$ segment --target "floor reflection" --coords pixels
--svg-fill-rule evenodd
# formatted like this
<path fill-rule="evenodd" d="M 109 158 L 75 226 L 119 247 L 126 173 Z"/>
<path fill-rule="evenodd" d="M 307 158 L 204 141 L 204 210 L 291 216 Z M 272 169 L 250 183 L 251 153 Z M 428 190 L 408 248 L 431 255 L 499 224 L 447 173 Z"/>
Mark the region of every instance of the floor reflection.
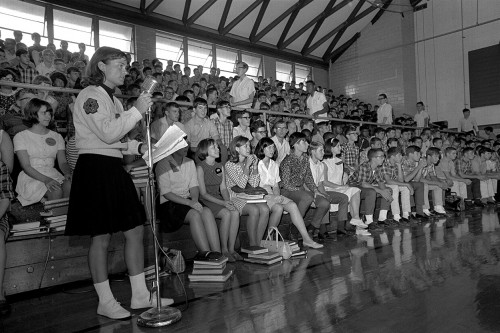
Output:
<path fill-rule="evenodd" d="M 225 283 L 189 283 L 186 276 L 182 277 L 190 301 L 181 321 L 173 326 L 155 330 L 136 327 L 136 317 L 127 322 L 116 322 L 95 317 L 94 300 L 86 298 L 88 323 L 82 328 L 47 325 L 39 331 L 133 332 L 320 332 L 500 332 L 500 264 L 500 228 L 498 210 L 490 207 L 407 227 L 387 230 L 374 236 L 342 241 L 332 240 L 326 242 L 325 250 L 309 250 L 307 258 L 288 260 L 270 267 L 238 262 L 234 267 L 235 275 Z M 167 277 L 162 284 L 164 294 L 172 295 L 180 308 L 183 300 L 182 285 L 175 277 Z M 13 315 L 1 327 L 13 332 L 20 319 Z M 71 308 L 67 308 L 67 316 L 71 317 Z M 14 304 L 19 307 L 27 304 Z"/>

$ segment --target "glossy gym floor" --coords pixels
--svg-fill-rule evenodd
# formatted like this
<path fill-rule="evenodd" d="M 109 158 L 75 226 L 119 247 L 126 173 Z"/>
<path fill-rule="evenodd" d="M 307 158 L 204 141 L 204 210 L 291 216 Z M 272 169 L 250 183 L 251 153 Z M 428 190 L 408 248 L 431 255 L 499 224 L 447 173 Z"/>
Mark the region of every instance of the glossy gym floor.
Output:
<path fill-rule="evenodd" d="M 323 250 L 310 250 L 306 258 L 287 260 L 269 267 L 239 262 L 232 264 L 236 273 L 224 284 L 190 284 L 186 274 L 162 278 L 162 294 L 175 299 L 175 306 L 183 310 L 183 318 L 176 324 L 159 329 L 137 327 L 136 320 L 141 311 L 134 311 L 134 317 L 126 321 L 114 321 L 96 315 L 97 297 L 90 282 L 71 289 L 46 291 L 29 298 L 14 299 L 10 316 L 0 318 L 0 332 L 259 332 L 500 332 L 500 227 L 497 207 L 490 206 L 431 220 L 427 223 L 413 223 L 405 227 L 389 228 L 370 237 L 358 238 L 327 239 Z M 127 307 L 130 301 L 130 291 L 128 277 L 117 277 L 110 284 L 117 299 Z M 187 309 L 180 279 L 184 283 L 189 301 Z"/>

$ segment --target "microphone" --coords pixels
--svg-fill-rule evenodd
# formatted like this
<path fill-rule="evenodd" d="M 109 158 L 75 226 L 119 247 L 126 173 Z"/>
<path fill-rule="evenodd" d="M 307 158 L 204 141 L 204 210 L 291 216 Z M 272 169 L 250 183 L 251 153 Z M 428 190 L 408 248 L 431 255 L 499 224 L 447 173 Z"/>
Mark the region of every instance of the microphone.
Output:
<path fill-rule="evenodd" d="M 155 89 L 159 83 L 152 77 L 149 76 L 145 78 L 142 85 L 141 86 L 141 90 L 146 93 L 151 94 L 152 94 Z"/>
<path fill-rule="evenodd" d="M 159 83 L 152 77 L 149 76 L 145 78 L 141 87 L 142 92 L 149 94 L 152 94 L 155 89 L 158 85 Z M 147 113 L 150 118 L 151 116 L 151 105 L 148 109 Z"/>

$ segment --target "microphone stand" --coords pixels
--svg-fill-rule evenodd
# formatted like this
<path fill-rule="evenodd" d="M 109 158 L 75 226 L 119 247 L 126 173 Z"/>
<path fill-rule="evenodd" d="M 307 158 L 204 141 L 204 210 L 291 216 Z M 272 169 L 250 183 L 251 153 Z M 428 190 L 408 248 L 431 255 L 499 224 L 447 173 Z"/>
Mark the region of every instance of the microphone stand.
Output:
<path fill-rule="evenodd" d="M 148 176 L 147 189 L 149 194 L 150 202 L 147 206 L 150 212 L 149 213 L 151 228 L 153 234 L 155 263 L 155 286 L 153 286 L 153 291 L 156 287 L 156 296 L 157 306 L 141 313 L 137 320 L 137 324 L 140 326 L 149 327 L 160 327 L 170 325 L 180 320 L 182 316 L 181 312 L 176 308 L 167 306 L 162 308 L 161 305 L 160 288 L 158 246 L 156 230 L 156 216 L 154 178 L 153 167 L 153 153 L 151 138 L 151 126 L 152 116 L 151 108 L 150 106 L 146 114 L 146 132 L 148 151 Z"/>

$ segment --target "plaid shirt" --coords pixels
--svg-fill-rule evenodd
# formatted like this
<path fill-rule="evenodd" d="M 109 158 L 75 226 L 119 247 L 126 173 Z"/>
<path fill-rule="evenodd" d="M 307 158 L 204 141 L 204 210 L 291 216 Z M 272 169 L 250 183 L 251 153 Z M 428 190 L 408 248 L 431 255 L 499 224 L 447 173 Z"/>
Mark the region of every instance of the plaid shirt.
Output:
<path fill-rule="evenodd" d="M 404 154 L 406 152 L 406 148 L 410 145 L 408 141 L 403 139 L 404 138 L 400 138 L 398 142 L 399 142 L 399 146 L 400 146 Z"/>
<path fill-rule="evenodd" d="M 221 123 L 220 119 L 218 117 L 213 120 L 213 121 L 218 131 L 223 144 L 227 147 L 229 147 L 229 145 L 233 139 L 233 124 L 231 120 L 230 119 L 226 119 L 224 123 Z"/>
<path fill-rule="evenodd" d="M 429 164 L 423 168 L 422 171 L 422 177 L 424 178 L 428 178 L 428 176 L 432 176 L 437 177 L 436 171 L 435 169 L 435 165 L 433 164 Z"/>
<path fill-rule="evenodd" d="M 37 70 L 28 66 L 25 70 L 21 65 L 19 65 L 14 68 L 20 72 L 20 77 L 21 83 L 31 84 L 35 76 L 39 75 L 38 74 Z"/>
<path fill-rule="evenodd" d="M 417 168 L 418 164 L 418 162 L 415 162 L 408 159 L 404 159 L 402 163 L 402 168 L 404 176 L 406 176 L 410 174 Z"/>
<path fill-rule="evenodd" d="M 360 186 L 364 183 L 368 183 L 373 185 L 377 185 L 380 183 L 385 183 L 384 177 L 381 173 L 381 168 L 376 168 L 374 171 L 371 167 L 370 161 L 365 163 L 361 164 L 358 171 L 358 176 L 357 181 Z"/>
<path fill-rule="evenodd" d="M 457 158 L 455 162 L 456 171 L 461 173 L 465 175 L 472 174 L 472 164 L 471 160 L 464 161 L 462 158 Z"/>
<path fill-rule="evenodd" d="M 398 169 L 396 165 L 392 165 L 386 160 L 380 168 L 380 169 L 382 176 L 387 176 L 390 178 L 388 179 L 394 180 L 398 179 Z"/>
<path fill-rule="evenodd" d="M 344 163 L 345 164 L 355 169 L 356 169 L 359 163 L 360 152 L 359 151 L 359 147 L 354 144 L 354 142 L 351 146 L 349 143 L 344 143 L 346 144 L 341 145 L 341 157 Z"/>

